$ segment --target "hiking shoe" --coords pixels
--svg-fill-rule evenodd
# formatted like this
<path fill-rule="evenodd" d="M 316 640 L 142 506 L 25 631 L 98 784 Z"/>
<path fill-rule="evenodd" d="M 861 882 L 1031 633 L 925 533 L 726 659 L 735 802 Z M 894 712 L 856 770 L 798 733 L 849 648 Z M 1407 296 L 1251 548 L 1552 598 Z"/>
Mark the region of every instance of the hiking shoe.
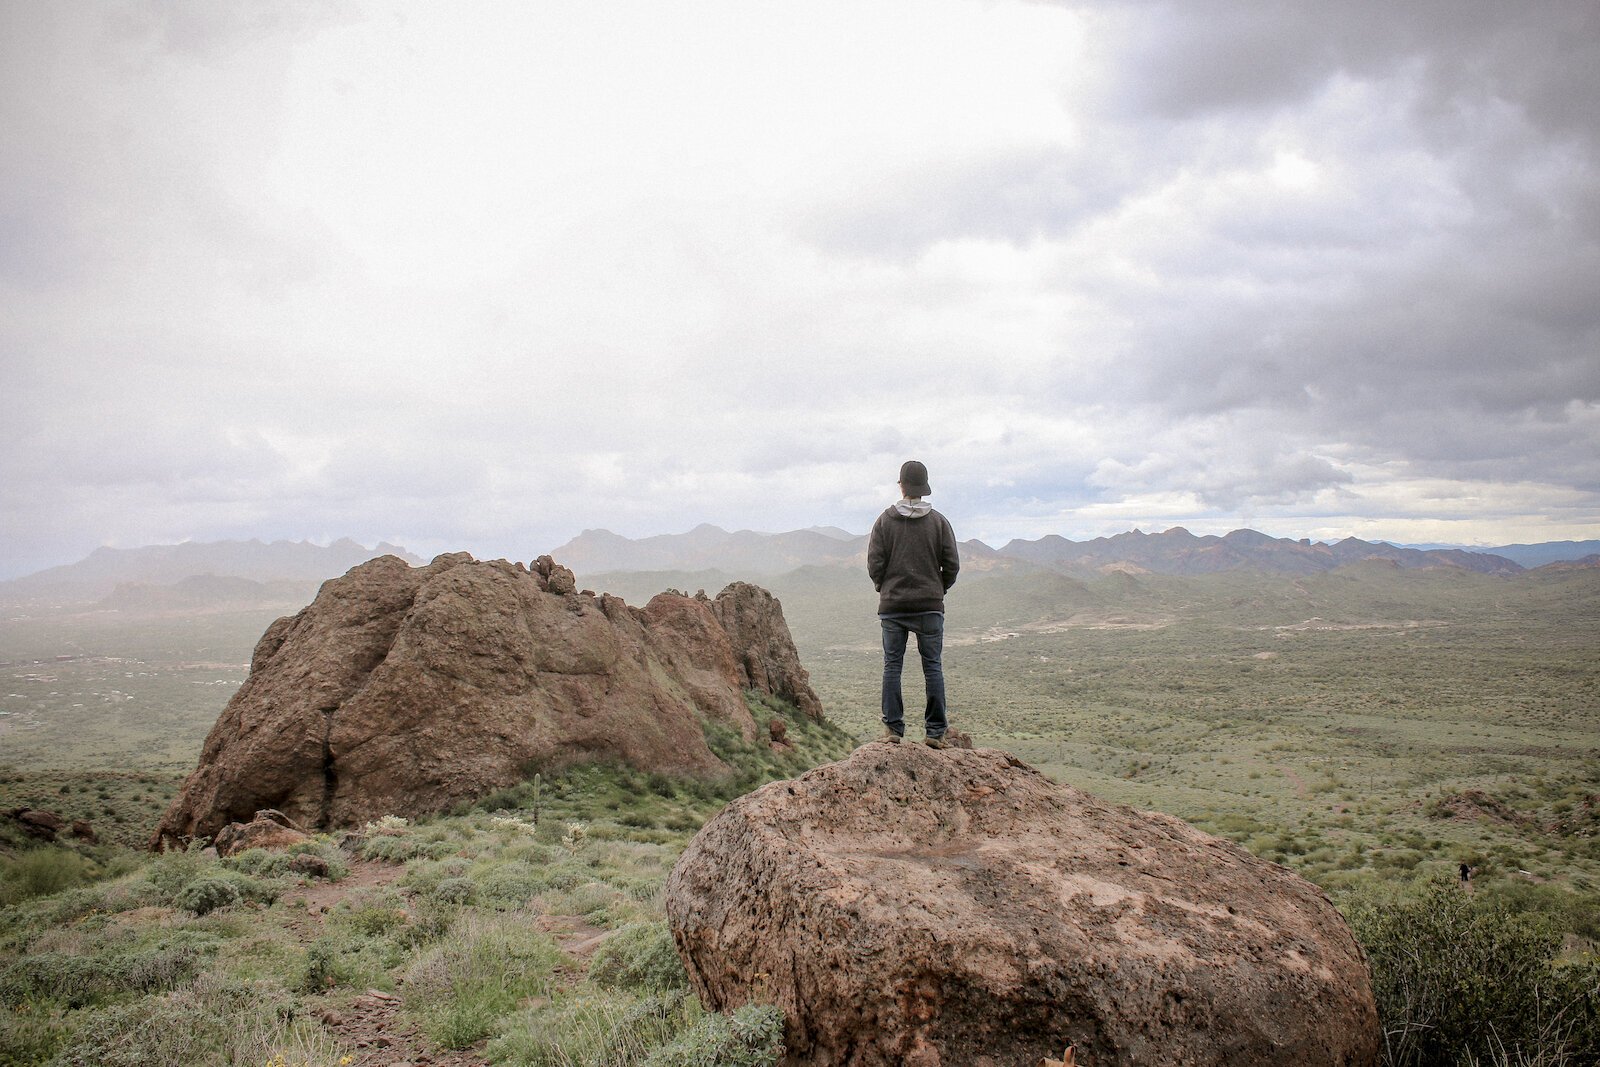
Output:
<path fill-rule="evenodd" d="M 878 740 L 882 742 L 893 744 L 899 744 L 901 741 L 901 735 L 897 734 L 885 727 L 881 735 Z"/>
<path fill-rule="evenodd" d="M 948 743 L 941 737 L 926 737 L 924 744 L 931 749 L 941 750 L 950 747 Z"/>

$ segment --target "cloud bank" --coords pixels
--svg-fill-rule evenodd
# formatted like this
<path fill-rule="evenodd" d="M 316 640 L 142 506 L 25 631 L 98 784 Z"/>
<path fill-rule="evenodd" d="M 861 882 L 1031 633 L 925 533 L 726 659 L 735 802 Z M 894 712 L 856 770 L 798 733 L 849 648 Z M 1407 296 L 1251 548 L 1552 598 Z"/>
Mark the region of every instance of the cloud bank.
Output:
<path fill-rule="evenodd" d="M 1279 534 L 1497 543 L 1591 536 L 1600 519 L 1600 125 L 1593 3 L 1178 3 L 589 4 L 287 4 L 237 11 L 197 2 L 73 6 L 6 1 L 0 16 L 0 391 L 0 569 L 11 575 L 80 556 L 97 545 L 241 536 L 388 539 L 424 552 L 453 548 L 528 557 L 592 526 L 643 536 L 711 521 L 730 528 L 865 527 L 911 455 L 930 464 L 937 501 L 967 537 L 1088 536 L 1181 523 L 1203 533 L 1251 523 Z"/>

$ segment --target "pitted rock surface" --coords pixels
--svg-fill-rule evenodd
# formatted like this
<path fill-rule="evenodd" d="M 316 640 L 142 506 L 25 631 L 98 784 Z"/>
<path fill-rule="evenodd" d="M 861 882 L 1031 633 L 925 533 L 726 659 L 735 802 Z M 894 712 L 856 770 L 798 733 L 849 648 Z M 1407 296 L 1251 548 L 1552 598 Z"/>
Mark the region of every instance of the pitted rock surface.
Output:
<path fill-rule="evenodd" d="M 1043 776 L 1004 752 L 874 743 L 790 782 L 772 783 L 730 804 L 696 835 L 667 880 L 666 906 L 680 954 L 706 1007 L 726 1011 L 753 999 L 777 1004 L 786 1012 L 788 1064 L 1032 1067 L 1072 1044 L 1085 1065 L 1370 1067 L 1379 1061 L 1378 1021 L 1364 955 L 1341 916 L 1318 888 L 1289 871 L 1168 816 L 1114 806 Z"/>
<path fill-rule="evenodd" d="M 394 556 L 379 557 L 323 585 L 314 602 L 295 616 L 273 622 L 256 647 L 249 677 L 227 705 L 206 739 L 198 766 L 166 812 L 151 842 L 155 848 L 213 835 L 231 822 L 247 822 L 258 809 L 277 808 L 305 828 L 354 827 L 387 814 L 414 815 L 435 811 L 520 781 L 535 769 L 551 770 L 588 759 L 615 759 L 646 770 L 714 776 L 727 770 L 706 745 L 702 726 L 709 720 L 732 726 L 751 742 L 766 732 L 752 717 L 742 696 L 755 632 L 773 663 L 754 662 L 757 673 L 809 714 L 820 707 L 801 670 L 779 604 L 761 590 L 741 594 L 738 656 L 712 601 L 662 593 L 640 610 L 615 597 L 578 594 L 567 569 L 542 556 L 531 569 L 501 560 L 481 562 L 455 552 L 416 569 Z"/>

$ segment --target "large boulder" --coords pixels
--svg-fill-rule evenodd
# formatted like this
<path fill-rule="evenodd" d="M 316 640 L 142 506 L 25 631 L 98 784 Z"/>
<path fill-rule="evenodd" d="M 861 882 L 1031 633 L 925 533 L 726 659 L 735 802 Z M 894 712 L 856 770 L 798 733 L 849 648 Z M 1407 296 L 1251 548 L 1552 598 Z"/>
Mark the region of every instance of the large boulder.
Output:
<path fill-rule="evenodd" d="M 667 879 L 666 908 L 680 954 L 705 1006 L 726 1011 L 752 1000 L 775 1003 L 786 1012 L 788 1063 L 825 1065 L 1013 1065 L 1031 1067 L 1075 1044 L 1079 1062 L 1097 1067 L 1163 1065 L 1351 1067 L 1378 1063 L 1378 1022 L 1364 955 L 1339 913 L 1317 886 L 1171 817 L 1112 805 L 1052 781 L 1003 752 L 875 743 L 792 781 L 770 784 L 732 803 L 696 835 Z"/>
<path fill-rule="evenodd" d="M 457 552 L 415 569 L 394 556 L 379 557 L 324 585 L 307 609 L 271 624 L 254 651 L 250 673 L 207 736 L 199 763 L 157 827 L 154 848 L 215 834 L 231 822 L 248 822 L 257 810 L 273 808 L 314 830 L 354 826 L 387 814 L 413 815 L 435 811 L 524 779 L 529 773 L 592 759 L 615 759 L 646 770 L 713 777 L 727 770 L 705 743 L 704 724 L 718 721 L 755 742 L 765 731 L 751 716 L 741 691 L 748 674 L 710 600 L 663 593 L 639 610 L 614 597 L 579 594 L 567 569 L 542 556 L 531 569 L 501 560 L 482 563 Z M 808 684 L 795 690 L 792 643 L 778 603 L 767 597 L 741 614 L 742 626 L 765 633 L 775 664 L 757 672 L 808 711 L 817 705 Z"/>

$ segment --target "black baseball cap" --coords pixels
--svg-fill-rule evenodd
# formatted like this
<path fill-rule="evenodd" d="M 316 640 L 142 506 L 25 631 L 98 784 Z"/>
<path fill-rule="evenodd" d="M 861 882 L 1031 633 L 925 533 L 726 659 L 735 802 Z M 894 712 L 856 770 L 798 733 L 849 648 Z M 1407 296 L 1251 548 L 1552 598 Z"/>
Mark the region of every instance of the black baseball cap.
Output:
<path fill-rule="evenodd" d="M 921 461 L 909 460 L 902 464 L 898 481 L 908 497 L 922 497 L 931 495 L 931 488 L 928 483 L 928 474 L 926 466 Z"/>

